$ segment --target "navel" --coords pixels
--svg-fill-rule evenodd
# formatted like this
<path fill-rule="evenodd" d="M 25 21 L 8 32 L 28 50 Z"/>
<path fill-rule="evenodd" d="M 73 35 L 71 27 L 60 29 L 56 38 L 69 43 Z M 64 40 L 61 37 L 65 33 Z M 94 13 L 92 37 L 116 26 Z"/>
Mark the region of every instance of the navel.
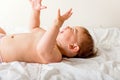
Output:
<path fill-rule="evenodd" d="M 11 38 L 14 38 L 14 35 L 12 35 Z"/>

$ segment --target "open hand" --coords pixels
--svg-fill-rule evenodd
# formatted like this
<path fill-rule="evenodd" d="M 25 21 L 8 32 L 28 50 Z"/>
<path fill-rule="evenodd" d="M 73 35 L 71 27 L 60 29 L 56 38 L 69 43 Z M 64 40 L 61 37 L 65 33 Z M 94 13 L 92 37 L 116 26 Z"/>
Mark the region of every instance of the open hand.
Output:
<path fill-rule="evenodd" d="M 60 9 L 58 9 L 58 12 L 57 19 L 63 22 L 69 18 L 71 17 L 72 13 L 72 9 L 68 10 L 67 12 L 62 15 L 61 16 Z"/>
<path fill-rule="evenodd" d="M 43 1 L 41 0 L 29 0 L 31 4 L 33 9 L 36 10 L 40 11 L 40 10 L 48 8 L 45 6 L 43 6 L 41 2 Z"/>

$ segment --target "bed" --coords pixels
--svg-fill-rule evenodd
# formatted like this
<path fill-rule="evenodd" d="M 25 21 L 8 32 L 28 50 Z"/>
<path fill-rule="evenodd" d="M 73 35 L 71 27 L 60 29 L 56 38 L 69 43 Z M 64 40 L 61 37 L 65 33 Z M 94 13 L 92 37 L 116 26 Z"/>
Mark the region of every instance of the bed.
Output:
<path fill-rule="evenodd" d="M 0 66 L 0 80 L 120 80 L 120 28 L 118 27 L 88 27 L 88 29 L 90 32 L 94 40 L 95 44 L 95 50 L 97 50 L 97 55 L 94 57 L 85 59 L 81 58 L 62 58 L 64 59 L 60 62 L 58 63 L 42 64 L 34 63 L 16 62 L 18 61 L 7 63 L 1 63 Z"/>

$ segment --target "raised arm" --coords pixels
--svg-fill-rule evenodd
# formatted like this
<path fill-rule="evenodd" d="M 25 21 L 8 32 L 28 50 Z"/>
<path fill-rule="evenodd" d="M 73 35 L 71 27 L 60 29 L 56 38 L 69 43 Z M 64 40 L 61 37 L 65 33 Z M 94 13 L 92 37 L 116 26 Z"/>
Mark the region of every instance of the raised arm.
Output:
<path fill-rule="evenodd" d="M 65 20 L 67 20 L 69 17 L 70 19 L 70 17 L 72 14 L 72 9 L 68 10 L 65 14 L 61 15 L 60 12 L 60 8 L 58 11 L 57 17 L 54 22 L 50 29 L 47 31 L 46 32 L 43 36 L 41 40 L 39 42 L 37 48 L 38 53 L 40 57 L 44 59 L 48 59 L 49 62 L 52 58 L 53 61 L 57 59 L 57 56 L 60 56 L 56 54 L 58 53 L 53 53 L 54 47 L 55 49 L 57 35 L 58 35 L 60 27 L 61 27 Z"/>
<path fill-rule="evenodd" d="M 41 4 L 42 0 L 29 0 L 32 8 L 31 16 L 30 21 L 30 25 L 29 23 L 30 29 L 31 31 L 35 29 L 40 27 L 40 13 L 42 9 L 46 9 L 46 6 L 44 6 Z"/>

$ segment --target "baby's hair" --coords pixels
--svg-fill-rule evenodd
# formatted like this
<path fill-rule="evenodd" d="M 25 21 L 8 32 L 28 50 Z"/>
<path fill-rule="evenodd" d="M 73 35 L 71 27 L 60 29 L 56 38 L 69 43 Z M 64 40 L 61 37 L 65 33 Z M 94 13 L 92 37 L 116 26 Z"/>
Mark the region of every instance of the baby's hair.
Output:
<path fill-rule="evenodd" d="M 83 27 L 80 27 L 84 30 L 82 31 L 83 35 L 79 37 L 78 44 L 80 48 L 79 51 L 78 51 L 76 56 L 74 57 L 79 58 L 87 58 L 93 56 L 94 56 L 94 42 L 92 37 L 87 29 Z"/>

